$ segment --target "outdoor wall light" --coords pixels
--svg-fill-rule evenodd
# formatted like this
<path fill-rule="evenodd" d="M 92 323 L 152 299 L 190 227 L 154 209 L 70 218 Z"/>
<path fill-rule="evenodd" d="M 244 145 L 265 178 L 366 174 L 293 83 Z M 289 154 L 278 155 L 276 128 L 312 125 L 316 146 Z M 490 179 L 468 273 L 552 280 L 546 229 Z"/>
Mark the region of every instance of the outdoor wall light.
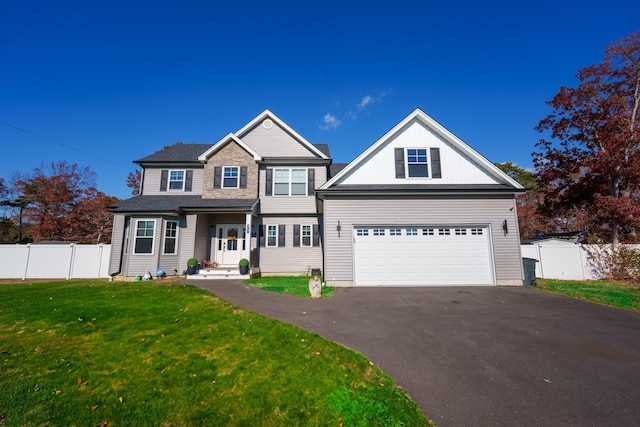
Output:
<path fill-rule="evenodd" d="M 336 229 L 338 233 L 338 237 L 340 237 L 341 227 L 340 222 L 339 220 L 336 228 Z"/>
<path fill-rule="evenodd" d="M 507 235 L 508 233 L 508 226 L 506 218 L 503 222 L 502 227 L 504 231 L 504 234 Z"/>

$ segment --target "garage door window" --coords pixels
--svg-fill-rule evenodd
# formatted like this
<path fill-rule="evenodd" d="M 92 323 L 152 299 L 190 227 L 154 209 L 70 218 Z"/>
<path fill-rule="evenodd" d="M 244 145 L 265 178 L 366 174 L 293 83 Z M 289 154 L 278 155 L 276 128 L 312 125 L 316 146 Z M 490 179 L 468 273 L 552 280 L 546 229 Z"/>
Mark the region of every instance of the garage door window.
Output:
<path fill-rule="evenodd" d="M 467 234 L 467 230 L 463 228 L 456 228 L 455 231 L 455 235 L 465 235 Z"/>
<path fill-rule="evenodd" d="M 422 229 L 422 234 L 426 236 L 433 236 L 435 234 L 435 230 L 432 228 Z"/>
<path fill-rule="evenodd" d="M 417 236 L 418 234 L 418 230 L 414 228 L 410 228 L 406 229 L 406 235 L 411 236 Z"/>
<path fill-rule="evenodd" d="M 479 228 L 472 228 L 471 230 L 471 234 L 474 235 L 483 235 L 483 229 Z"/>
<path fill-rule="evenodd" d="M 386 235 L 385 230 L 386 229 L 373 229 L 373 235 L 376 236 L 384 236 Z"/>
<path fill-rule="evenodd" d="M 367 229 L 357 229 L 357 236 L 368 236 L 369 234 L 369 230 Z"/>
<path fill-rule="evenodd" d="M 401 233 L 401 229 L 390 229 L 390 235 L 393 236 L 399 236 L 403 233 Z"/>
<path fill-rule="evenodd" d="M 444 229 L 439 229 L 439 235 L 450 235 L 451 233 L 450 234 L 450 229 L 446 228 Z"/>

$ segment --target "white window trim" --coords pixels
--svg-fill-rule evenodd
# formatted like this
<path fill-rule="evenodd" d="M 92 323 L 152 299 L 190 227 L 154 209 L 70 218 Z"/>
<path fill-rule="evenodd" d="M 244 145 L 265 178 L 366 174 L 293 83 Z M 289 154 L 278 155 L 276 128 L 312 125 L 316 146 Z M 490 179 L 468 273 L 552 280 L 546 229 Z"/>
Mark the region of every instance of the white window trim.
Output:
<path fill-rule="evenodd" d="M 300 247 L 313 247 L 313 226 L 310 224 L 301 224 L 300 227 Z M 309 243 L 310 244 L 306 245 L 303 243 L 304 231 L 304 227 L 309 227 Z"/>
<path fill-rule="evenodd" d="M 178 243 L 179 225 L 179 221 L 173 220 L 167 220 L 166 222 L 165 220 L 165 225 L 163 234 L 162 249 L 162 254 L 165 255 L 177 255 L 178 253 Z M 166 235 L 169 223 L 175 223 L 176 225 L 175 233 L 175 237 L 170 237 L 174 239 L 175 239 L 175 250 L 173 253 L 169 252 L 165 252 L 166 243 L 167 235 Z"/>
<path fill-rule="evenodd" d="M 266 225 L 265 248 L 266 247 L 278 247 L 279 230 L 279 226 L 275 224 Z M 270 246 L 269 241 L 269 231 L 270 227 L 274 227 L 275 229 L 275 244 Z"/>
<path fill-rule="evenodd" d="M 430 147 L 406 147 L 405 150 L 405 161 L 406 179 L 412 179 L 410 180 L 420 179 L 424 180 L 425 179 L 432 179 L 432 171 L 430 153 Z M 411 177 L 410 174 L 409 161 L 409 157 L 408 150 L 425 150 L 426 154 L 427 176 L 419 177 Z M 424 164 L 422 163 L 410 163 L 413 164 Z"/>
<path fill-rule="evenodd" d="M 167 191 L 173 191 L 177 192 L 180 191 L 184 191 L 186 182 L 186 170 L 177 169 L 173 169 L 168 171 L 167 182 Z M 182 172 L 182 185 L 180 189 L 174 188 L 176 189 L 171 189 L 171 173 L 173 172 Z M 173 182 L 177 182 L 179 181 L 175 181 Z"/>
<path fill-rule="evenodd" d="M 240 166 L 223 166 L 222 169 L 221 184 L 221 188 L 224 189 L 236 189 L 240 188 L 240 176 L 241 170 Z M 225 186 L 225 169 L 227 168 L 235 168 L 237 171 L 236 186 Z"/>
<path fill-rule="evenodd" d="M 289 168 L 278 167 L 273 169 L 272 190 L 271 194 L 275 197 L 308 197 L 308 168 L 297 167 Z M 288 189 L 288 194 L 276 194 L 276 170 L 289 170 Z M 305 188 L 304 194 L 300 194 L 292 195 L 292 185 L 293 183 L 292 178 L 293 174 L 293 170 L 304 170 L 304 190 Z"/>
<path fill-rule="evenodd" d="M 157 219 L 135 219 L 135 225 L 133 229 L 133 238 L 132 255 L 141 256 L 150 256 L 155 254 L 155 240 L 157 228 Z M 137 234 L 138 226 L 138 222 L 154 222 L 152 241 L 151 248 L 151 253 L 140 253 L 136 252 L 136 242 L 138 238 Z M 147 238 L 146 236 L 142 238 Z"/>

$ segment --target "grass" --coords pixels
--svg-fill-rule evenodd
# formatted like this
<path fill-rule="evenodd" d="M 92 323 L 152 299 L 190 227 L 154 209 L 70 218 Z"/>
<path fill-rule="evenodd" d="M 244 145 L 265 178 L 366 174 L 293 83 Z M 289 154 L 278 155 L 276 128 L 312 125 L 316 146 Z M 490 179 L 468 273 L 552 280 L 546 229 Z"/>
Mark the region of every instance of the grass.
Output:
<path fill-rule="evenodd" d="M 394 382 L 362 355 L 303 330 L 233 306 L 209 293 L 192 286 L 154 282 L 109 282 L 98 280 L 72 281 L 0 285 L 0 425 L 12 426 L 33 425 L 182 425 L 269 426 L 348 425 L 413 426 L 430 425 L 420 410 Z"/>
<path fill-rule="evenodd" d="M 537 279 L 538 287 L 544 290 L 563 295 L 586 300 L 612 306 L 636 311 L 640 311 L 640 287 L 637 285 L 601 280 L 591 281 L 575 281 L 544 279 Z"/>
<path fill-rule="evenodd" d="M 311 297 L 308 287 L 308 284 L 311 277 L 307 276 L 267 276 L 254 279 L 248 279 L 243 282 L 258 288 L 275 292 L 295 295 L 305 297 Z M 331 287 L 322 287 L 322 297 L 328 297 L 334 294 L 335 289 Z"/>

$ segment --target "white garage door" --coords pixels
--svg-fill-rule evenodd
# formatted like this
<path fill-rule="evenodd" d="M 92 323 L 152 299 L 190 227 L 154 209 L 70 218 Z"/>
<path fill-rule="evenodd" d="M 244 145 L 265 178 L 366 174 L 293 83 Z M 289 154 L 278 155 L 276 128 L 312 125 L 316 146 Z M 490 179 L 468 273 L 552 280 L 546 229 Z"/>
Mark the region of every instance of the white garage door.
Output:
<path fill-rule="evenodd" d="M 354 254 L 355 286 L 362 286 L 484 285 L 494 284 L 488 228 L 484 226 L 435 227 L 410 228 L 406 227 L 354 227 Z"/>

